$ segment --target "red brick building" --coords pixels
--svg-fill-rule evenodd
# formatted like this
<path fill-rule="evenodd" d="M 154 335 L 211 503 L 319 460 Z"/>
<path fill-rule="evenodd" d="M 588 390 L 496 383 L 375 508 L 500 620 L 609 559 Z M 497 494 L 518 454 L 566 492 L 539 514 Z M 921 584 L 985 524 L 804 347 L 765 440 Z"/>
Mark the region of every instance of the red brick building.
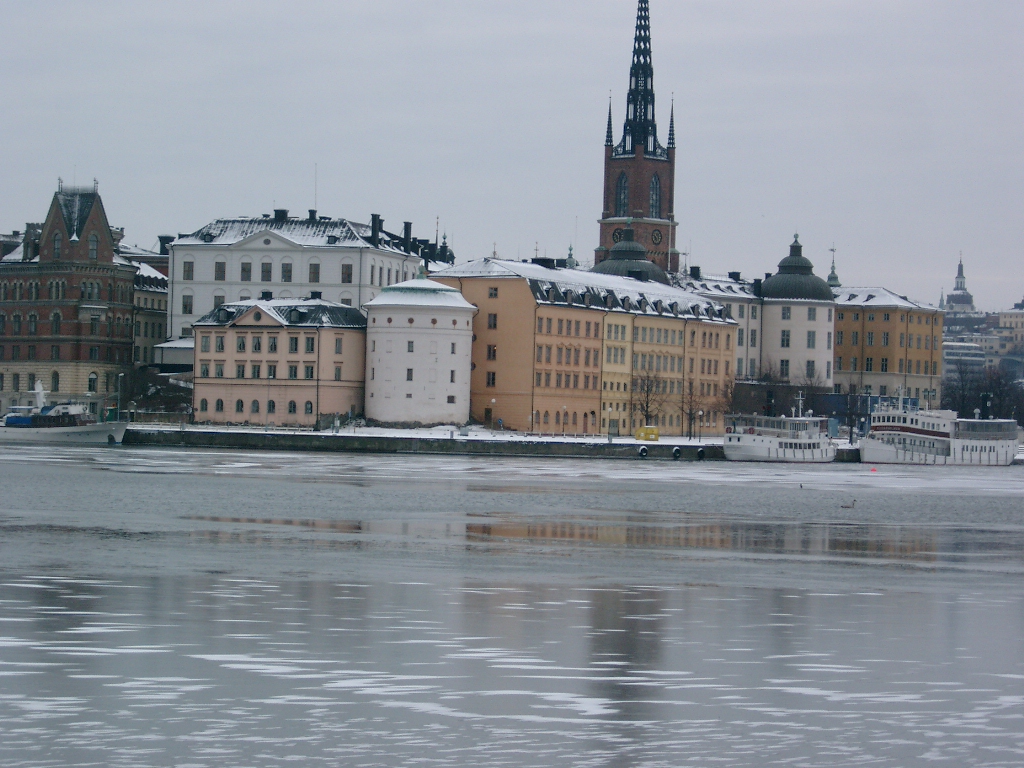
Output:
<path fill-rule="evenodd" d="M 117 401 L 118 374 L 131 372 L 133 340 L 133 282 L 137 267 L 116 254 L 117 246 L 96 187 L 71 188 L 60 185 L 42 225 L 29 227 L 22 245 L 0 260 L 0 405 L 26 404 L 37 380 L 49 391 L 48 402 L 87 398 L 94 411 Z"/>
<path fill-rule="evenodd" d="M 675 142 L 673 113 L 670 122 L 667 148 L 658 143 L 648 0 L 639 0 L 638 12 L 626 118 L 621 142 L 614 144 L 611 104 L 609 110 L 606 136 L 603 211 L 600 222 L 600 243 L 595 253 L 595 265 L 607 259 L 611 248 L 631 225 L 636 239 L 647 250 L 647 258 L 667 272 L 678 272 L 680 255 L 676 247 L 676 222 L 674 218 Z"/>

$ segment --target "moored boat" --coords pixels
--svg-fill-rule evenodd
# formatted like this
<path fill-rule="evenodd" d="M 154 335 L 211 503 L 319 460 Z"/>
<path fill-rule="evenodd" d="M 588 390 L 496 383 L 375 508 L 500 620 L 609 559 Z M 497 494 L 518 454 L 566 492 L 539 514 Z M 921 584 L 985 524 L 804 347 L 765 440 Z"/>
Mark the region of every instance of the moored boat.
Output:
<path fill-rule="evenodd" d="M 954 410 L 920 410 L 902 399 L 894 403 L 877 406 L 871 415 L 869 432 L 860 442 L 861 461 L 865 463 L 888 464 L 967 465 L 1007 466 L 1014 462 L 1018 447 L 1018 426 L 1015 420 L 995 419 L 960 419 Z"/>
<path fill-rule="evenodd" d="M 828 434 L 828 418 L 803 416 L 789 418 L 734 414 L 725 417 L 726 433 L 724 440 L 724 451 L 727 460 L 739 461 L 811 463 L 826 463 L 834 461 L 836 456 L 836 446 Z"/>
<path fill-rule="evenodd" d="M 122 442 L 128 423 L 120 421 L 98 422 L 85 405 L 71 402 L 47 406 L 45 402 L 46 393 L 38 381 L 33 392 L 37 401 L 34 406 L 16 406 L 0 419 L 0 443 L 36 442 L 40 443 L 59 442 L 101 444 L 115 445 Z"/>

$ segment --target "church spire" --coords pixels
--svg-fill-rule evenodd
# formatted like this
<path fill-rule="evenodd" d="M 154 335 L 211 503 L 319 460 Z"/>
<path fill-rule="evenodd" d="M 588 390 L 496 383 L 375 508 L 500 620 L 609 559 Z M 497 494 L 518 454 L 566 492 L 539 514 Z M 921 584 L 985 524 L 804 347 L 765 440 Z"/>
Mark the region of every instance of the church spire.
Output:
<path fill-rule="evenodd" d="M 674 121 L 674 98 L 673 98 L 670 111 L 670 122 L 667 148 L 673 150 L 676 146 L 675 130 Z"/>
<path fill-rule="evenodd" d="M 655 113 L 655 97 L 653 85 L 653 66 L 652 62 L 649 0 L 638 0 L 638 7 L 632 64 L 630 72 L 630 84 L 627 100 L 627 110 L 623 138 L 614 153 L 618 156 L 632 156 L 637 146 L 643 147 L 645 155 L 652 157 L 664 157 L 667 151 L 658 143 Z"/>
<path fill-rule="evenodd" d="M 605 146 L 614 146 L 612 108 L 611 98 L 610 96 L 609 103 Z"/>

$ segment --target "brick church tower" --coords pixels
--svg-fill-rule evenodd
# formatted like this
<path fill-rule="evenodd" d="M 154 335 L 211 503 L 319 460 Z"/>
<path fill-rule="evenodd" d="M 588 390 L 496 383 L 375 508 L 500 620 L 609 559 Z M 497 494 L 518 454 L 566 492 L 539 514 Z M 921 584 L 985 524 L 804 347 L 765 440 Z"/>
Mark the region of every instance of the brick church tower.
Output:
<path fill-rule="evenodd" d="M 667 149 L 658 142 L 655 114 L 649 8 L 649 0 L 639 0 L 625 124 L 621 141 L 614 144 L 611 104 L 609 108 L 605 148 L 603 213 L 600 222 L 600 243 L 595 253 L 595 265 L 608 258 L 610 248 L 621 239 L 630 219 L 635 238 L 647 251 L 647 258 L 668 272 L 678 272 L 680 255 L 676 247 L 676 222 L 674 218 L 675 142 L 674 125 L 674 109 L 670 121 Z"/>

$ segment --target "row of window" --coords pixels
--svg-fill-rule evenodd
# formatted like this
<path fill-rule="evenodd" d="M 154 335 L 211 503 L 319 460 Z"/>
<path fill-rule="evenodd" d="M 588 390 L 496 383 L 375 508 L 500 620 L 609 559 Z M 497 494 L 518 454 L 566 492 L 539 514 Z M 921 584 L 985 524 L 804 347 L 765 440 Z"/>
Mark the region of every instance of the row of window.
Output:
<path fill-rule="evenodd" d="M 235 337 L 235 351 L 245 353 L 248 344 L 251 352 L 263 352 L 263 335 L 255 334 L 250 336 L 244 333 L 237 333 Z M 213 335 L 214 352 L 225 352 L 226 335 Z M 270 334 L 267 338 L 267 353 L 278 353 L 278 335 Z M 315 351 L 316 336 L 306 336 L 303 344 L 305 353 L 312 355 Z M 299 352 L 300 336 L 288 336 L 288 352 L 294 354 Z M 200 351 L 204 353 L 210 352 L 212 336 L 205 334 L 200 336 Z M 339 355 L 343 353 L 343 337 L 335 337 L 335 354 Z"/>
<path fill-rule="evenodd" d="M 10 325 L 11 335 L 18 336 L 24 331 L 26 335 L 33 336 L 39 334 L 39 318 L 37 314 L 31 313 L 24 318 L 19 314 L 12 314 Z M 106 322 L 106 336 L 127 337 L 131 335 L 131 320 L 126 317 L 116 316 L 113 322 Z M 49 319 L 50 335 L 57 336 L 62 334 L 62 315 L 58 312 L 53 312 Z M 99 316 L 91 316 L 89 327 L 89 335 L 97 336 L 101 334 L 101 320 Z M 8 329 L 7 315 L 0 312 L 0 335 L 6 334 Z M 139 326 L 136 322 L 136 334 Z"/>
<path fill-rule="evenodd" d="M 738 319 L 744 319 L 745 315 L 746 305 L 741 303 L 737 306 L 738 314 Z M 757 305 L 750 305 L 750 319 L 756 320 L 758 316 Z M 727 317 L 732 317 L 733 304 L 728 303 L 724 305 L 725 307 L 725 313 Z"/>
<path fill-rule="evenodd" d="M 263 375 L 263 363 L 245 363 L 235 363 L 235 379 L 245 379 L 247 370 L 251 379 L 261 379 Z M 213 378 L 225 378 L 225 363 L 215 362 L 200 362 L 199 378 L 210 378 L 211 364 L 213 372 Z M 300 364 L 287 364 L 287 377 L 290 381 L 299 379 Z M 303 379 L 310 380 L 315 379 L 315 364 L 303 364 Z M 266 378 L 272 380 L 278 379 L 278 366 L 274 364 L 266 364 Z M 335 380 L 341 380 L 341 366 L 335 366 Z"/>
<path fill-rule="evenodd" d="M 371 265 L 368 284 L 382 286 L 410 279 L 408 270 L 375 265 Z M 269 283 L 274 281 L 273 269 L 274 265 L 270 262 L 264 262 L 259 265 L 259 281 Z M 253 262 L 243 261 L 240 265 L 239 282 L 253 282 Z M 280 264 L 279 281 L 283 283 L 293 283 L 293 264 L 289 262 Z M 313 262 L 308 264 L 308 283 L 321 283 L 321 264 Z M 184 261 L 182 267 L 182 280 L 192 282 L 195 278 L 195 261 Z M 214 265 L 214 281 L 226 282 L 227 262 L 218 260 Z M 353 284 L 353 264 L 341 264 L 341 284 Z"/>
<path fill-rule="evenodd" d="M 106 361 L 127 362 L 121 359 L 124 354 L 123 350 L 107 347 Z M 22 345 L 11 345 L 10 350 L 10 361 L 18 361 L 22 359 Z M 26 360 L 38 360 L 37 345 L 31 344 L 25 346 Z M 88 351 L 88 360 L 98 361 L 101 357 L 101 346 L 89 346 Z M 62 359 L 61 345 L 50 345 L 50 361 L 58 361 Z M 7 359 L 6 345 L 0 345 L 0 361 Z"/>
<path fill-rule="evenodd" d="M 932 325 L 932 316 L 928 315 L 920 316 L 909 315 L 909 324 L 914 324 L 915 316 L 917 324 Z M 876 313 L 866 313 L 866 318 L 867 322 L 875 322 L 876 318 Z M 856 322 L 860 321 L 861 312 L 852 312 L 852 320 Z M 891 317 L 890 313 L 882 313 L 882 322 L 890 322 Z M 841 321 L 845 319 L 845 311 L 839 311 L 836 318 Z M 908 322 L 907 314 L 901 314 L 899 322 L 904 323 Z M 939 317 L 934 317 L 934 325 L 941 325 L 941 321 Z"/>
<path fill-rule="evenodd" d="M 571 426 L 575 427 L 582 424 L 584 434 L 591 429 L 596 429 L 596 425 L 597 421 L 596 412 L 592 411 L 588 413 L 584 412 L 581 420 L 577 411 L 571 414 Z M 538 410 L 533 415 L 533 427 L 536 428 L 540 426 L 552 423 L 552 416 L 550 411 L 544 411 L 543 414 Z M 570 426 L 570 415 L 567 410 L 563 412 L 555 410 L 554 414 L 553 421 L 556 426 L 562 426 L 564 420 L 564 426 Z"/>
<path fill-rule="evenodd" d="M 807 360 L 805 363 L 804 375 L 807 381 L 814 381 L 818 374 L 815 360 Z M 791 369 L 790 360 L 786 359 L 779 360 L 779 377 L 784 380 L 789 380 L 791 377 Z M 826 362 L 825 379 L 832 378 L 832 362 Z"/>
<path fill-rule="evenodd" d="M 902 373 L 938 376 L 938 361 L 932 361 L 910 361 L 900 358 L 898 362 L 898 373 Z M 875 358 L 866 356 L 863 361 L 863 372 L 874 372 Z M 882 357 L 879 361 L 879 372 L 884 373 L 889 372 L 889 358 Z M 859 359 L 852 356 L 849 360 L 849 372 L 858 372 Z M 842 357 L 836 357 L 836 372 L 844 371 L 844 361 Z"/>
<path fill-rule="evenodd" d="M 933 335 L 916 335 L 916 349 L 938 349 L 938 337 Z M 899 347 L 905 347 L 914 348 L 915 335 L 900 333 L 899 338 Z M 867 331 L 864 335 L 865 346 L 870 347 L 875 346 L 876 336 L 875 332 Z M 881 347 L 888 347 L 890 343 L 890 332 L 881 332 L 878 338 Z M 857 347 L 860 343 L 860 331 L 850 331 L 850 346 Z M 836 331 L 836 346 L 843 346 L 845 337 L 844 331 Z"/>
<path fill-rule="evenodd" d="M 99 379 L 97 372 L 91 372 L 87 378 L 87 386 L 88 392 L 97 392 Z M 60 392 L 60 373 L 55 371 L 50 374 L 50 392 Z M 21 374 L 15 372 L 11 377 L 12 391 L 21 391 Z M 33 391 L 36 386 L 37 377 L 35 373 L 28 373 L 26 377 L 27 381 L 27 391 Z M 111 373 L 106 373 L 105 378 L 105 392 L 111 392 Z M 0 391 L 4 391 L 6 386 L 5 375 L 0 372 Z"/>
<path fill-rule="evenodd" d="M 781 330 L 780 348 L 791 348 L 791 330 Z M 816 349 L 816 331 L 806 331 L 806 345 L 807 349 Z M 832 332 L 827 332 L 826 343 L 826 349 L 831 350 L 832 348 L 833 337 Z M 750 331 L 753 339 L 754 332 Z"/>
<path fill-rule="evenodd" d="M 786 306 L 781 306 L 781 320 L 792 320 L 792 307 Z M 807 322 L 817 322 L 817 307 L 807 307 Z M 833 312 L 832 308 L 827 308 L 827 322 L 833 322 Z M 751 318 L 756 320 L 755 308 L 752 307 Z"/>
<path fill-rule="evenodd" d="M 249 405 L 249 413 L 258 415 L 261 411 L 261 402 L 253 399 Z M 244 400 L 239 399 L 235 401 L 235 413 L 242 414 L 246 412 L 246 404 Z M 266 414 L 275 414 L 277 409 L 276 401 L 268 400 L 266 404 Z M 224 400 L 216 399 L 214 403 L 214 412 L 221 413 L 225 410 Z M 288 401 L 287 408 L 287 414 L 297 414 L 298 408 L 296 401 Z M 204 413 L 209 412 L 209 401 L 203 397 L 199 404 L 199 412 Z M 313 415 L 313 401 L 306 401 L 304 405 L 304 415 Z"/>
<path fill-rule="evenodd" d="M 749 348 L 757 348 L 757 329 L 750 329 L 749 334 Z M 744 347 L 745 336 L 744 329 L 737 329 L 737 347 L 740 348 Z"/>
<path fill-rule="evenodd" d="M 5 282 L 0 283 L 0 301 L 37 301 L 41 299 L 41 284 L 37 281 L 11 283 Z M 93 281 L 82 281 L 78 287 L 79 299 L 88 300 L 102 300 L 104 291 L 103 283 Z M 105 299 L 122 303 L 129 303 L 129 289 L 127 285 L 107 282 Z M 47 300 L 64 300 L 67 296 L 67 282 L 63 280 L 52 280 L 47 283 Z"/>
<path fill-rule="evenodd" d="M 581 331 L 584 338 L 600 338 L 600 323 L 588 321 L 557 319 L 557 325 L 554 319 L 549 317 L 545 318 L 537 317 L 537 334 L 551 334 L 581 337 Z"/>
<path fill-rule="evenodd" d="M 580 366 L 582 361 L 583 367 L 598 367 L 600 360 L 599 349 L 582 349 L 578 347 L 574 348 L 560 346 L 553 348 L 551 345 L 536 345 L 536 363 L 552 364 L 552 353 L 554 348 L 555 356 L 554 364 L 560 364 Z M 494 357 L 490 356 L 491 347 L 488 347 L 488 359 L 496 359 L 496 348 L 494 348 Z"/>
<path fill-rule="evenodd" d="M 597 389 L 598 379 L 597 375 L 565 373 L 537 372 L 535 376 L 535 387 L 577 389 L 582 388 L 588 390 Z M 492 383 L 487 386 L 494 386 Z"/>
<path fill-rule="evenodd" d="M 52 248 L 51 255 L 54 260 L 60 260 L 63 255 L 63 238 L 61 232 L 55 232 L 52 238 Z M 98 260 L 98 253 L 99 237 L 94 233 L 90 233 L 87 239 L 88 249 L 88 259 L 93 260 Z"/>

